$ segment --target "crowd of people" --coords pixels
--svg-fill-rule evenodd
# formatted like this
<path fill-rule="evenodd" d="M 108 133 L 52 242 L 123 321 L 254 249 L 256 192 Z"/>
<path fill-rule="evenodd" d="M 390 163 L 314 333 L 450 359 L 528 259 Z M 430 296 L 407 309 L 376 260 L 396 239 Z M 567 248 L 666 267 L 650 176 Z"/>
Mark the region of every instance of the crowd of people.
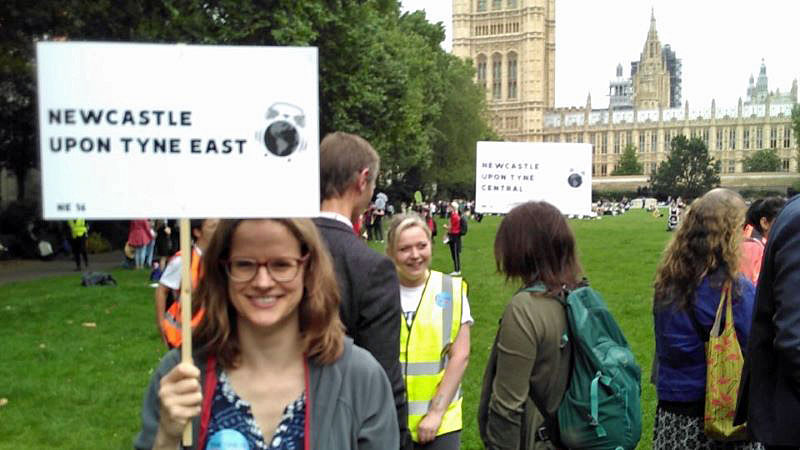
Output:
<path fill-rule="evenodd" d="M 136 448 L 177 448 L 187 423 L 192 423 L 194 448 L 345 449 L 460 449 L 462 427 L 476 419 L 463 416 L 461 382 L 470 358 L 470 329 L 473 325 L 467 281 L 461 276 L 460 241 L 465 227 L 460 203 L 420 204 L 389 216 L 384 255 L 369 248 L 355 227 L 370 206 L 381 161 L 372 146 L 360 136 L 339 132 L 326 135 L 320 146 L 321 215 L 314 219 L 207 219 L 192 221 L 193 254 L 170 258 L 156 292 L 156 325 L 168 348 L 180 345 L 181 315 L 168 300 L 180 287 L 179 268 L 189 260 L 193 287 L 193 363 L 182 362 L 178 348 L 166 353 L 146 390 Z M 653 448 L 798 448 L 800 430 L 792 425 L 792 413 L 800 410 L 796 374 L 800 365 L 800 300 L 792 288 L 800 279 L 800 202 L 767 198 L 748 207 L 734 191 L 714 189 L 689 204 L 655 274 L 653 313 L 656 340 L 652 380 L 658 393 Z M 551 204 L 537 200 L 516 206 L 502 219 L 493 245 L 497 270 L 521 288 L 506 304 L 485 372 L 477 423 L 485 448 L 559 448 L 557 413 L 567 388 L 575 350 L 567 336 L 567 314 L 558 294 L 585 284 L 576 241 L 565 217 Z M 726 443 L 704 433 L 707 382 L 705 344 L 722 307 L 729 304 L 736 336 L 745 357 L 737 420 L 747 422 L 749 433 Z M 450 274 L 431 268 L 437 214 L 446 214 L 445 234 L 455 268 Z M 145 225 L 131 223 L 132 233 Z"/>

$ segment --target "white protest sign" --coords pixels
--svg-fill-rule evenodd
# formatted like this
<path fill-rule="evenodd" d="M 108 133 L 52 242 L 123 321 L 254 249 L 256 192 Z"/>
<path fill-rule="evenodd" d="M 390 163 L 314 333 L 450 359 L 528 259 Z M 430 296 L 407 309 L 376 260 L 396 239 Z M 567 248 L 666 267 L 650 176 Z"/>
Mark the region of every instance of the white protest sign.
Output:
<path fill-rule="evenodd" d="M 476 211 L 483 213 L 506 213 L 515 206 L 531 200 L 544 200 L 554 205 L 564 214 L 587 215 L 591 213 L 591 145 L 574 143 L 531 143 L 509 142 L 486 142 L 482 141 L 477 143 L 476 170 Z"/>
<path fill-rule="evenodd" d="M 84 218 L 111 219 L 146 217 L 311 217 L 319 214 L 318 56 L 316 48 L 241 46 L 237 47 L 76 42 L 42 42 L 37 44 L 37 62 L 43 214 L 46 219 Z"/>

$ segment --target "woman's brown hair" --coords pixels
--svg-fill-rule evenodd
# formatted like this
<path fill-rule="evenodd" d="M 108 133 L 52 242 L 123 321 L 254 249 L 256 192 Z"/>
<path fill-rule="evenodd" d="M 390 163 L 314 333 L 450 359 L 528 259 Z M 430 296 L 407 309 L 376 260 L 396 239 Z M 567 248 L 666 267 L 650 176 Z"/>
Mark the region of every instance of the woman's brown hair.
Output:
<path fill-rule="evenodd" d="M 719 269 L 723 271 L 723 281 L 732 281 L 736 279 L 739 266 L 739 244 L 742 238 L 741 231 L 745 214 L 745 205 L 738 193 L 722 188 L 710 191 L 693 202 L 683 216 L 675 235 L 666 247 L 656 274 L 654 300 L 654 307 L 671 305 L 684 310 L 692 301 L 695 290 L 705 276 Z"/>
<path fill-rule="evenodd" d="M 545 285 L 549 293 L 558 294 L 564 286 L 571 289 L 576 287 L 581 280 L 582 270 L 577 257 L 575 238 L 561 212 L 551 204 L 541 201 L 532 201 L 514 207 L 502 221 L 497 232 L 494 247 L 495 258 L 498 271 L 506 275 L 507 280 L 518 279 L 526 285 L 539 281 Z"/>
<path fill-rule="evenodd" d="M 300 242 L 302 255 L 307 256 L 304 273 L 304 292 L 299 307 L 299 319 L 304 351 L 311 358 L 321 364 L 329 364 L 336 360 L 342 353 L 344 331 L 339 316 L 339 290 L 329 255 L 312 221 L 308 219 L 265 219 L 281 223 Z M 200 351 L 215 354 L 223 367 L 234 367 L 240 354 L 237 331 L 237 312 L 228 298 L 228 277 L 224 268 L 224 263 L 230 255 L 232 238 L 242 219 L 221 220 L 203 258 L 203 277 L 193 298 L 194 309 L 201 307 L 205 309 L 205 316 L 193 333 Z"/>

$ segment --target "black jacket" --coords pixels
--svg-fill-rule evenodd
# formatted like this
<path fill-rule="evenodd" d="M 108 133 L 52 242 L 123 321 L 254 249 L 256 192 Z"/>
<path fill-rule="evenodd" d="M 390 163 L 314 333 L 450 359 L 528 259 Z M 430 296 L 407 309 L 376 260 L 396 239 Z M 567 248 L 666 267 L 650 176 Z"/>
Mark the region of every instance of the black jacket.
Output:
<path fill-rule="evenodd" d="M 314 222 L 326 242 L 332 258 L 341 294 L 340 314 L 348 335 L 352 337 L 355 344 L 369 351 L 385 370 L 391 384 L 396 404 L 402 449 L 411 444 L 407 425 L 408 421 L 406 393 L 399 358 L 402 310 L 399 291 L 399 284 L 394 265 L 389 258 L 372 250 L 344 223 L 328 218 L 315 218 Z"/>
<path fill-rule="evenodd" d="M 771 227 L 757 287 L 752 327 L 747 347 L 737 410 L 737 420 L 747 419 L 749 430 L 756 440 L 768 445 L 800 446 L 800 367 L 800 196 L 796 196 L 788 202 Z"/>

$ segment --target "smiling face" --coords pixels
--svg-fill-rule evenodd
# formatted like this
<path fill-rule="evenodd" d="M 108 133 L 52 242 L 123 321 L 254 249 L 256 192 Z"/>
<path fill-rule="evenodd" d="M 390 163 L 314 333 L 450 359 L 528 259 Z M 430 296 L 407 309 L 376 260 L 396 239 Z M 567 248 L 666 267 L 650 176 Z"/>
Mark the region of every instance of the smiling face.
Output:
<path fill-rule="evenodd" d="M 270 275 L 265 264 L 258 267 L 255 275 L 251 281 L 235 281 L 229 277 L 228 288 L 228 295 L 238 315 L 240 328 L 250 326 L 262 329 L 278 329 L 288 326 L 299 327 L 299 312 L 298 308 L 302 298 L 304 289 L 305 263 L 301 263 L 296 276 L 289 281 L 278 282 Z M 302 257 L 300 241 L 281 223 L 269 220 L 245 220 L 240 223 L 232 235 L 229 261 L 248 260 L 263 264 L 278 259 L 295 260 Z"/>
<path fill-rule="evenodd" d="M 412 287 L 419 286 L 425 282 L 432 255 L 431 242 L 426 232 L 418 224 L 405 229 L 398 234 L 394 248 L 390 256 L 393 260 L 397 270 L 400 283 L 405 286 Z"/>

